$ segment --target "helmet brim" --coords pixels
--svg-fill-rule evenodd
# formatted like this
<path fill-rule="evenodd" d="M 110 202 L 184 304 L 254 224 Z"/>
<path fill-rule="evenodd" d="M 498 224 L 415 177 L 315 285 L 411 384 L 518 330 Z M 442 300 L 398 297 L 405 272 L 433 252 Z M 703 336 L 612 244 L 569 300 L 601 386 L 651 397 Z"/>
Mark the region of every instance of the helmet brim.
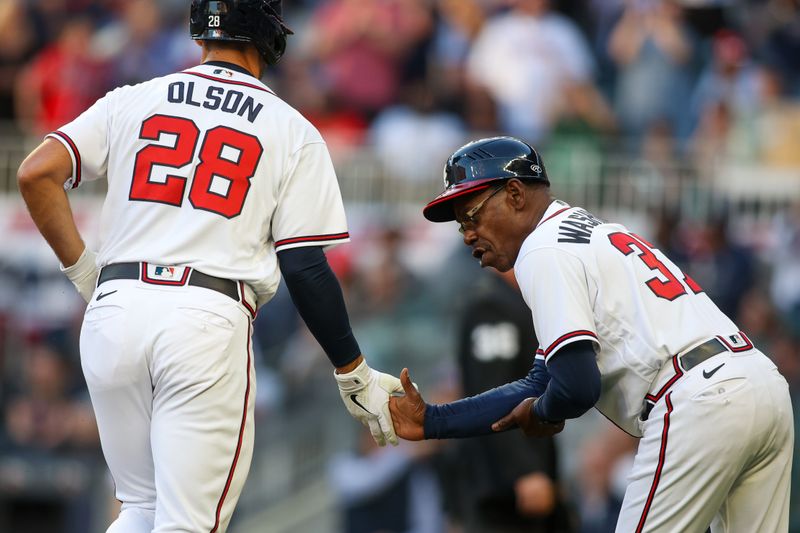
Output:
<path fill-rule="evenodd" d="M 453 206 L 453 200 L 482 191 L 490 187 L 492 182 L 500 181 L 496 178 L 487 178 L 482 180 L 466 181 L 449 187 L 428 203 L 423 209 L 423 216 L 428 220 L 432 222 L 447 222 L 455 220 L 455 214 Z"/>

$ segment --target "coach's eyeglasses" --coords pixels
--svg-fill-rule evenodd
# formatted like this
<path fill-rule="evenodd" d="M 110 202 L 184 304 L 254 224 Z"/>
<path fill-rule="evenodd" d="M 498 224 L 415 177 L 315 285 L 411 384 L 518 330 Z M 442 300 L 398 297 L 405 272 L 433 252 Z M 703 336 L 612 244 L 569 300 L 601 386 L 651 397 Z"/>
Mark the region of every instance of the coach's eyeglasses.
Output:
<path fill-rule="evenodd" d="M 468 230 L 473 229 L 477 226 L 478 222 L 477 214 L 483 207 L 489 199 L 496 195 L 500 191 L 505 189 L 505 182 L 499 186 L 480 202 L 467 211 L 463 217 L 463 221 L 459 222 L 459 231 L 462 235 Z"/>

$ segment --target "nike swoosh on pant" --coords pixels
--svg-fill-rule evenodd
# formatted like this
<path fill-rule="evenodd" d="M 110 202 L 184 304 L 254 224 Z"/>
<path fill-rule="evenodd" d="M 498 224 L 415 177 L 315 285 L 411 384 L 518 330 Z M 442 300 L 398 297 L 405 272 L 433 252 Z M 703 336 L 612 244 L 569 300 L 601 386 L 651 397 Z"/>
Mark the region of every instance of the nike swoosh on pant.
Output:
<path fill-rule="evenodd" d="M 720 368 L 726 364 L 724 363 L 720 364 L 720 365 L 708 372 L 704 370 L 703 371 L 702 373 L 704 378 L 708 379 L 712 377 Z"/>
<path fill-rule="evenodd" d="M 107 293 L 102 293 L 97 296 L 96 301 L 100 301 L 100 300 L 117 292 L 119 291 L 115 290 Z"/>

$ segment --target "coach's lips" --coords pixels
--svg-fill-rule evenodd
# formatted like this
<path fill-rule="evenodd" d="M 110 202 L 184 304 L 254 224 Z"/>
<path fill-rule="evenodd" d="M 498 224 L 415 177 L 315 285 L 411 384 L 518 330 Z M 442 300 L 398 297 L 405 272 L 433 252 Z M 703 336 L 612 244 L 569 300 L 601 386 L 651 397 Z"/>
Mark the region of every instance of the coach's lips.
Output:
<path fill-rule="evenodd" d="M 482 248 L 474 248 L 472 252 L 473 257 L 479 260 L 481 260 L 482 256 L 484 255 L 486 251 Z"/>

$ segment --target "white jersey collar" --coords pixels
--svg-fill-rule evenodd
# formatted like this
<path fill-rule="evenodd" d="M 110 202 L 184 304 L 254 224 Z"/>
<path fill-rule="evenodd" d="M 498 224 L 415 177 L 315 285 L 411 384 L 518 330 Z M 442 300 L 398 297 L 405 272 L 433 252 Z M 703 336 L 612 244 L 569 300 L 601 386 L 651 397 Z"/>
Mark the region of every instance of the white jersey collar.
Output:
<path fill-rule="evenodd" d="M 260 80 L 248 73 L 241 67 L 235 65 L 222 62 L 209 62 L 186 69 L 183 72 L 200 76 L 205 78 L 238 85 L 248 86 L 269 92 L 274 95 L 274 91 Z"/>
<path fill-rule="evenodd" d="M 560 200 L 553 200 L 547 208 L 542 217 L 534 229 L 534 230 L 540 226 L 545 222 L 556 215 L 565 210 L 571 207 L 566 203 Z"/>

